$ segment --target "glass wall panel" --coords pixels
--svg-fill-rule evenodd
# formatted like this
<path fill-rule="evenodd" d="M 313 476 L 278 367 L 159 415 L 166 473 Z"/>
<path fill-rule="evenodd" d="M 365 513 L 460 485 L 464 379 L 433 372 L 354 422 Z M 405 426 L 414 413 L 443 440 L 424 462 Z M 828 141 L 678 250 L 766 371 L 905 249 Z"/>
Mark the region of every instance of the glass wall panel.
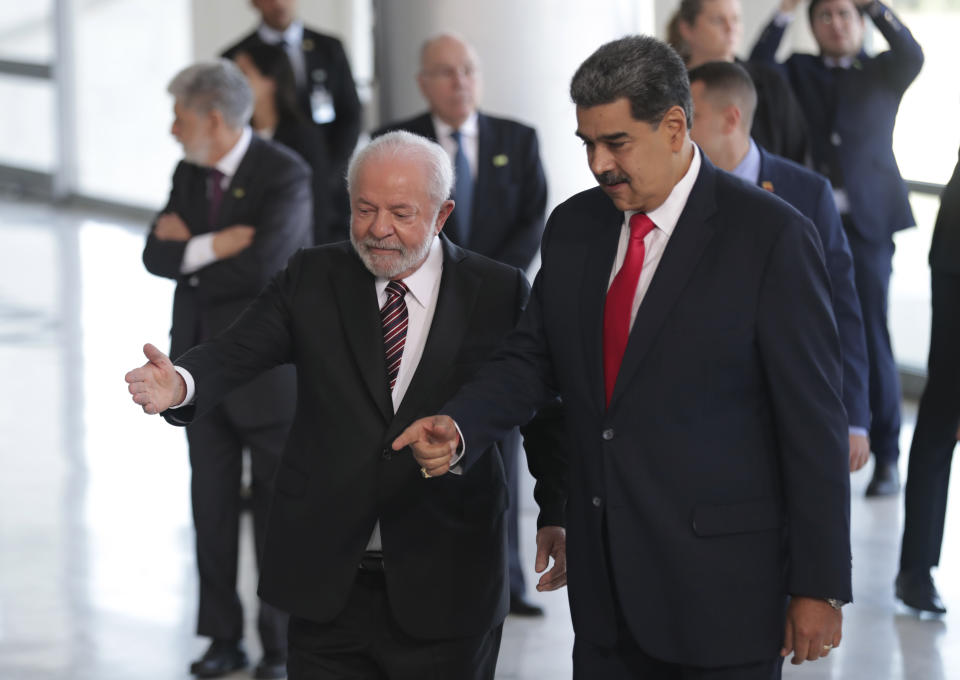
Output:
<path fill-rule="evenodd" d="M 911 180 L 942 184 L 948 180 L 957 161 L 957 153 L 960 143 L 960 81 L 957 77 L 958 50 L 957 37 L 960 33 L 960 0 L 901 0 L 894 4 L 898 14 L 923 48 L 925 61 L 921 72 L 904 96 L 898 116 L 893 142 L 899 166 L 904 177 Z"/>
<path fill-rule="evenodd" d="M 191 61 L 190 0 L 101 0 L 79 3 L 76 9 L 75 45 L 76 55 L 76 134 L 78 149 L 78 191 L 94 197 L 153 208 L 161 207 L 169 190 L 172 169 L 182 153 L 169 133 L 172 117 L 172 102 L 165 87 L 174 74 Z"/>
<path fill-rule="evenodd" d="M 0 119 L 0 164 L 37 171 L 52 172 L 56 162 L 56 148 L 55 93 L 52 81 L 38 80 L 0 74 Z"/>
<path fill-rule="evenodd" d="M 54 52 L 54 42 L 52 24 L 52 14 L 53 0 L 31 0 L 27 2 L 8 1 L 0 3 L 0 59 L 7 60 L 40 63 L 51 63 Z"/>
<path fill-rule="evenodd" d="M 910 198 L 917 224 L 917 228 L 901 231 L 895 237 L 896 252 L 894 256 L 888 315 L 891 340 L 898 364 L 912 371 L 925 372 L 930 332 L 930 281 L 928 257 L 934 223 L 939 206 L 939 198 L 932 195 L 913 193 Z"/>

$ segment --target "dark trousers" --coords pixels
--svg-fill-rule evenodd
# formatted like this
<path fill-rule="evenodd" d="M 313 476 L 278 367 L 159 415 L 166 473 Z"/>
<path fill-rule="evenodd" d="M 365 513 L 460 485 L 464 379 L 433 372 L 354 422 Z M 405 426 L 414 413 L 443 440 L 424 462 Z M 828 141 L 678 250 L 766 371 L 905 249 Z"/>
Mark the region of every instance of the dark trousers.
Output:
<path fill-rule="evenodd" d="M 900 412 L 901 391 L 898 373 L 892 350 L 887 323 L 888 297 L 894 247 L 892 239 L 877 243 L 865 240 L 851 226 L 850 218 L 845 215 L 843 220 L 853 256 L 856 286 L 861 305 L 868 352 L 869 370 L 869 399 L 872 418 L 869 432 L 872 450 L 878 462 L 895 463 L 899 456 Z"/>
<path fill-rule="evenodd" d="M 932 277 L 932 319 L 927 382 L 920 402 L 915 430 L 910 450 L 905 497 L 905 515 L 900 569 L 928 568 L 938 565 L 942 545 L 951 465 L 960 417 L 960 275 L 934 273 Z"/>
<path fill-rule="evenodd" d="M 288 680 L 493 680 L 502 632 L 502 624 L 482 635 L 466 638 L 439 640 L 426 640 L 414 638 L 402 631 L 392 615 L 382 574 L 359 572 L 344 611 L 328 624 L 291 616 L 289 628 Z"/>
<path fill-rule="evenodd" d="M 573 653 L 573 676 L 574 680 L 690 680 L 780 680 L 783 660 L 779 658 L 753 664 L 716 668 L 701 668 L 663 662 L 648 655 L 639 647 L 621 622 L 618 643 L 613 648 L 601 647 L 586 640 L 581 636 L 576 636 Z"/>
<path fill-rule="evenodd" d="M 251 486 L 257 565 L 263 552 L 267 518 L 279 457 L 289 429 L 289 422 L 251 430 L 233 421 L 221 405 L 187 427 L 192 473 L 191 485 L 199 585 L 198 635 L 225 640 L 240 640 L 243 636 L 243 612 L 237 589 L 239 522 L 241 511 L 240 492 L 243 448 L 248 448 L 251 456 L 252 482 Z M 264 651 L 283 653 L 286 649 L 287 614 L 261 601 L 258 616 L 258 629 Z"/>
<path fill-rule="evenodd" d="M 525 578 L 520 555 L 519 540 L 519 485 L 522 439 L 518 429 L 514 429 L 502 443 L 501 449 L 509 498 L 509 503 L 507 511 L 508 561 L 510 593 L 516 597 L 524 597 L 526 590 Z"/>

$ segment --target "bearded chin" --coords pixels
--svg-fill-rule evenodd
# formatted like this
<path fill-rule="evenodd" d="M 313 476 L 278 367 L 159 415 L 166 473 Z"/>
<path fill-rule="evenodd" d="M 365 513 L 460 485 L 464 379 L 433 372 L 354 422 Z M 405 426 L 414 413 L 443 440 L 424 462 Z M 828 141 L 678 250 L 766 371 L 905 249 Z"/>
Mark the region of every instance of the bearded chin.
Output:
<path fill-rule="evenodd" d="M 411 250 L 398 246 L 395 257 L 374 255 L 369 248 L 379 245 L 379 241 L 375 239 L 366 239 L 359 243 L 351 231 L 350 240 L 355 250 L 365 266 L 374 276 L 385 279 L 393 279 L 403 273 L 416 267 L 424 261 L 430 249 L 434 237 L 429 237 L 416 248 Z"/>

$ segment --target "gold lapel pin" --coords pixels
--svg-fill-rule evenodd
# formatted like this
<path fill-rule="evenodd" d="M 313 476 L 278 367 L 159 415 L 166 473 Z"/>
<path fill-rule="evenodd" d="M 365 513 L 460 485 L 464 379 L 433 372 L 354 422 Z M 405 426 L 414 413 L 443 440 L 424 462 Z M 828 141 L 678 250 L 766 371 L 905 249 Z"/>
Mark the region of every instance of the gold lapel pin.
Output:
<path fill-rule="evenodd" d="M 302 49 L 305 51 L 312 51 L 314 48 L 314 44 L 312 40 L 308 38 L 302 39 Z"/>
<path fill-rule="evenodd" d="M 770 192 L 774 192 L 774 187 L 771 181 L 764 181 L 762 182 L 761 183 L 761 187 L 767 191 Z"/>
<path fill-rule="evenodd" d="M 509 159 L 507 155 L 503 154 L 499 154 L 492 157 L 492 162 L 495 167 L 504 167 L 509 163 Z"/>
<path fill-rule="evenodd" d="M 242 188 L 238 187 L 233 190 L 233 196 L 237 199 L 242 199 L 245 195 L 245 190 Z"/>

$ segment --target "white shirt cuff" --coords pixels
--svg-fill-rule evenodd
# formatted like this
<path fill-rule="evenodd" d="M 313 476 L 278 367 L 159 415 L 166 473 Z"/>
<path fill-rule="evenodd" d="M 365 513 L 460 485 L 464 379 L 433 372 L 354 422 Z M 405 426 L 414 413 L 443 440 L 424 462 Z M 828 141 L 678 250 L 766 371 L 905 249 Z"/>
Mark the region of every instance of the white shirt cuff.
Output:
<path fill-rule="evenodd" d="M 456 454 L 454 456 L 451 461 L 449 470 L 452 474 L 461 475 L 463 474 L 463 467 L 459 464 L 465 454 L 466 448 L 465 440 L 464 440 L 462 432 L 456 422 L 454 420 L 454 424 L 457 430 L 461 444 L 460 451 Z"/>
<path fill-rule="evenodd" d="M 192 404 L 195 396 L 195 382 L 193 376 L 185 369 L 179 366 L 173 366 L 177 372 L 184 380 L 186 387 L 186 396 L 180 403 L 169 408 L 175 409 Z"/>
<path fill-rule="evenodd" d="M 864 437 L 868 436 L 868 431 L 866 428 L 855 426 L 849 426 L 849 434 L 856 436 L 864 436 Z"/>
<path fill-rule="evenodd" d="M 191 274 L 212 263 L 217 260 L 213 247 L 213 239 L 216 233 L 207 233 L 196 236 L 190 238 L 185 248 L 180 268 L 181 274 Z"/>
<path fill-rule="evenodd" d="M 792 22 L 794 17 L 793 13 L 789 13 L 781 11 L 778 11 L 773 20 L 774 25 L 778 27 L 786 27 Z"/>

